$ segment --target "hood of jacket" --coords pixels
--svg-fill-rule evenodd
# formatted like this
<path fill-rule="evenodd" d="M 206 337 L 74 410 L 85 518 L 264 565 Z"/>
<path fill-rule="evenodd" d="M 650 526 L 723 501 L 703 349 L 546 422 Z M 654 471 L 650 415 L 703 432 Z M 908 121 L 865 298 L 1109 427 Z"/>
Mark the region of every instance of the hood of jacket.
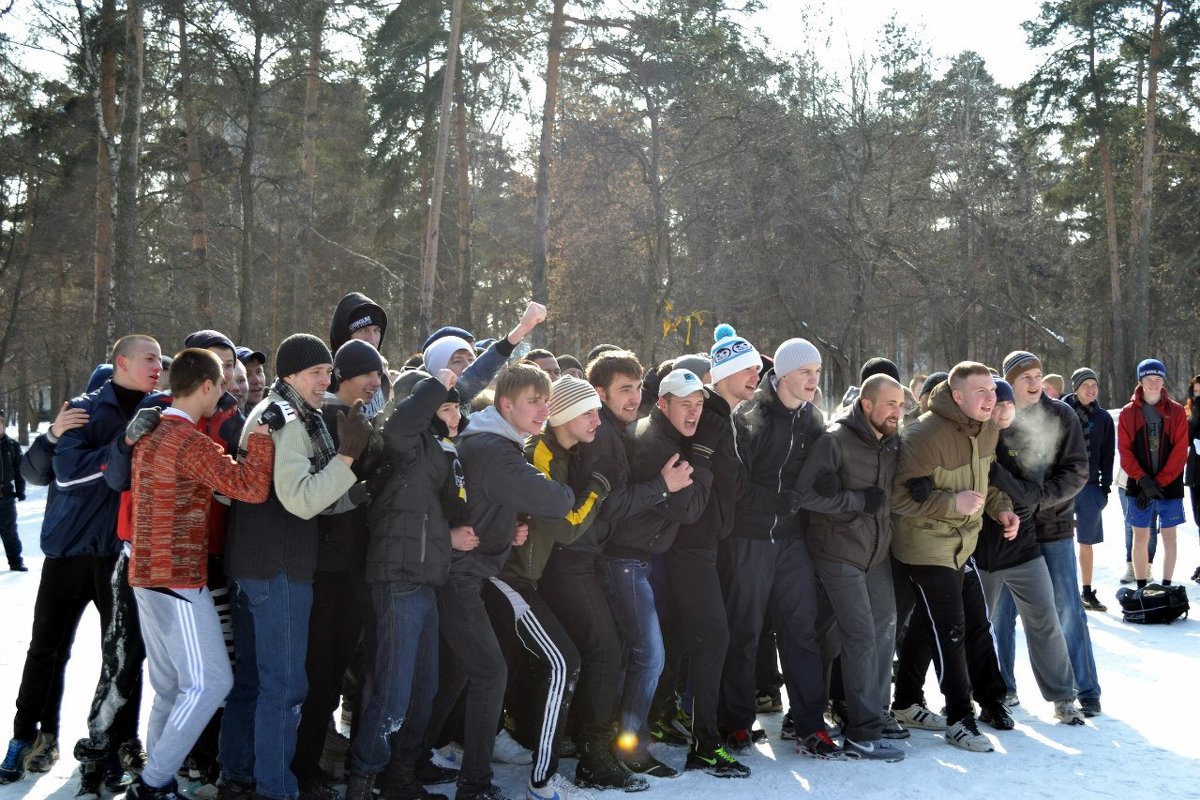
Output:
<path fill-rule="evenodd" d="M 953 399 L 953 393 L 947 380 L 936 386 L 930 396 L 929 411 L 950 422 L 961 432 L 968 436 L 975 436 L 980 433 L 983 423 L 969 418 Z"/>
<path fill-rule="evenodd" d="M 469 427 L 461 431 L 458 437 L 460 441 L 467 437 L 488 433 L 501 436 L 515 443 L 519 447 L 523 449 L 526 437 L 514 427 L 503 417 L 495 406 L 489 406 L 483 410 L 471 415 Z"/>
<path fill-rule="evenodd" d="M 387 323 L 387 316 L 385 311 L 376 303 L 364 294 L 357 292 L 351 292 L 341 298 L 334 311 L 330 326 L 330 333 L 329 337 L 331 350 L 335 354 L 342 344 L 349 340 L 349 325 L 356 317 L 357 312 L 368 309 L 382 320 L 381 331 L 381 348 L 382 346 L 382 337 L 386 335 Z"/>

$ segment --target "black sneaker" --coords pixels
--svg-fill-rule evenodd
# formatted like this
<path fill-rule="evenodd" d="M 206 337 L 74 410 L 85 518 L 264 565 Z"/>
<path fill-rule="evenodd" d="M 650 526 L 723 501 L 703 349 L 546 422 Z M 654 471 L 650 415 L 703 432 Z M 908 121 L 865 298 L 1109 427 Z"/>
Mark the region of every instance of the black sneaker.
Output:
<path fill-rule="evenodd" d="M 573 782 L 578 786 L 603 790 L 616 789 L 626 792 L 639 792 L 649 788 L 649 783 L 644 777 L 630 772 L 620 764 L 606 743 L 594 743 L 584 743 L 576 769 Z"/>
<path fill-rule="evenodd" d="M 465 790 L 460 786 L 457 791 L 455 800 L 510 800 L 498 786 L 493 784 L 482 789 L 470 791 Z"/>
<path fill-rule="evenodd" d="M 725 748 L 733 755 L 742 755 L 749 754 L 753 748 L 753 742 L 752 735 L 749 729 L 742 728 L 734 730 L 730 733 L 726 741 Z"/>
<path fill-rule="evenodd" d="M 1191 576 L 1191 580 L 1195 582 L 1200 583 L 1200 567 L 1197 567 Z"/>
<path fill-rule="evenodd" d="M 780 736 L 781 740 L 797 740 L 796 724 L 789 711 L 784 717 L 781 725 Z"/>
<path fill-rule="evenodd" d="M 802 756 L 830 760 L 840 760 L 845 758 L 845 754 L 834 742 L 825 730 L 819 730 L 808 735 L 801 741 L 797 741 L 797 753 Z"/>
<path fill-rule="evenodd" d="M 650 735 L 656 741 L 671 746 L 684 747 L 692 745 L 692 737 L 673 723 L 671 719 L 658 719 L 650 726 Z"/>
<path fill-rule="evenodd" d="M 1094 590 L 1086 590 L 1081 593 L 1082 604 L 1085 610 L 1098 612 L 1102 613 L 1108 611 L 1107 607 L 1097 597 Z"/>
<path fill-rule="evenodd" d="M 1078 702 L 1079 706 L 1085 717 L 1091 718 L 1102 715 L 1100 700 L 1098 698 L 1087 698 L 1079 697 Z"/>
<path fill-rule="evenodd" d="M 106 768 L 104 762 L 85 762 L 80 764 L 80 779 L 75 795 L 76 800 L 99 800 L 106 776 Z"/>
<path fill-rule="evenodd" d="M 756 709 L 757 713 L 776 713 L 783 710 L 783 705 L 780 691 L 772 692 L 761 692 L 756 695 Z"/>
<path fill-rule="evenodd" d="M 454 769 L 440 766 L 427 759 L 416 766 L 416 778 L 421 785 L 438 785 L 452 783 L 458 780 L 461 771 Z"/>
<path fill-rule="evenodd" d="M 148 786 L 139 777 L 131 783 L 125 793 L 126 800 L 181 800 L 176 781 L 171 779 L 166 785 L 157 788 Z"/>
<path fill-rule="evenodd" d="M 981 707 L 979 718 L 980 721 L 985 723 L 997 730 L 1005 731 L 1012 730 L 1015 725 L 1014 720 L 1004 703 L 1000 702 Z"/>
<path fill-rule="evenodd" d="M 22 559 L 17 559 L 17 560 L 10 562 L 10 571 L 23 572 L 27 572 L 28 568 Z"/>
<path fill-rule="evenodd" d="M 255 794 L 255 787 L 253 783 L 243 783 L 239 781 L 224 779 L 220 779 L 217 784 L 218 791 L 217 800 L 250 800 Z"/>
<path fill-rule="evenodd" d="M 639 752 L 618 758 L 619 763 L 631 772 L 637 774 L 660 778 L 673 778 L 678 776 L 678 771 L 660 761 L 644 749 Z"/>
<path fill-rule="evenodd" d="M 332 780 L 326 780 L 321 775 L 298 780 L 299 800 L 337 800 L 338 793 Z"/>
<path fill-rule="evenodd" d="M 685 766 L 686 771 L 699 770 L 709 775 L 720 778 L 750 778 L 751 769 L 738 761 L 723 747 L 718 747 L 708 753 L 702 753 L 690 748 Z"/>

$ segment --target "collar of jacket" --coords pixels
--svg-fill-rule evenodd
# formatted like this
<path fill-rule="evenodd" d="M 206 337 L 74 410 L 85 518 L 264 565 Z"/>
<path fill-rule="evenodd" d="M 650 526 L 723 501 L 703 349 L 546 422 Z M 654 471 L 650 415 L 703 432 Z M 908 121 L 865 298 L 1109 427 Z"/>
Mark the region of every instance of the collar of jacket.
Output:
<path fill-rule="evenodd" d="M 1145 403 L 1143 388 L 1140 383 L 1135 388 L 1131 398 L 1131 404 L 1140 409 Z M 1155 408 L 1159 409 L 1160 413 L 1165 416 L 1167 406 L 1170 404 L 1163 402 L 1171 400 L 1169 392 L 1165 385 L 1164 385 L 1159 403 L 1155 404 Z"/>
<path fill-rule="evenodd" d="M 783 417 L 789 418 L 803 410 L 808 403 L 803 403 L 795 409 L 788 408 L 779 397 L 774 384 L 776 377 L 773 367 L 764 375 L 755 391 L 754 401 L 771 412 Z"/>
<path fill-rule="evenodd" d="M 862 407 L 860 398 L 854 401 L 850 412 L 833 424 L 841 424 L 853 430 L 866 442 L 883 449 L 894 443 L 897 438 L 897 434 L 887 434 L 879 437 L 868 419 Z"/>
<path fill-rule="evenodd" d="M 655 406 L 648 418 L 650 424 L 656 427 L 666 436 L 674 442 L 681 443 L 683 438 L 673 424 L 659 408 Z"/>

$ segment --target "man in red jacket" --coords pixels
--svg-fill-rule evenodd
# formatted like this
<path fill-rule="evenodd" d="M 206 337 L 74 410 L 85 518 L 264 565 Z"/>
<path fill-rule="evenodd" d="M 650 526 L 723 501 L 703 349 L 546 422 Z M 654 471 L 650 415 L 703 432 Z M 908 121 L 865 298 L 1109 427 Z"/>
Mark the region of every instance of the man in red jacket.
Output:
<path fill-rule="evenodd" d="M 1147 584 L 1149 527 L 1157 514 L 1165 555 L 1163 562 L 1163 585 L 1170 585 L 1177 556 L 1176 526 L 1184 522 L 1183 497 L 1183 475 L 1188 453 L 1188 426 L 1184 408 L 1170 398 L 1165 387 L 1166 367 L 1158 359 L 1145 359 L 1137 367 L 1138 383 L 1130 402 L 1121 410 L 1118 421 L 1118 448 L 1121 467 L 1130 478 L 1126 490 L 1130 501 L 1127 508 L 1127 521 L 1133 530 L 1134 542 L 1132 557 L 1135 578 L 1139 589 Z"/>

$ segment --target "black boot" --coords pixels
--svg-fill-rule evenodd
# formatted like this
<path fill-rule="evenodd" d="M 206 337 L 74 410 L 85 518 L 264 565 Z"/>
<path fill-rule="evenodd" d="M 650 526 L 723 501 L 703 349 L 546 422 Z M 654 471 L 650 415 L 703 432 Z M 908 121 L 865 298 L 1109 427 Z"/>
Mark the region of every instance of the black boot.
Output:
<path fill-rule="evenodd" d="M 350 774 L 345 794 L 345 800 L 373 800 L 373 792 L 375 776 L 354 771 Z"/>
<path fill-rule="evenodd" d="M 617 761 L 607 740 L 582 741 L 574 783 L 580 787 L 600 789 L 617 789 L 627 792 L 638 792 L 649 788 L 649 783 L 644 777 L 630 773 Z"/>
<path fill-rule="evenodd" d="M 429 793 L 417 777 L 415 764 L 403 764 L 393 761 L 385 771 L 380 788 L 380 794 L 381 800 L 447 800 L 447 796 L 442 794 Z M 351 800 L 348 789 L 346 800 Z"/>

